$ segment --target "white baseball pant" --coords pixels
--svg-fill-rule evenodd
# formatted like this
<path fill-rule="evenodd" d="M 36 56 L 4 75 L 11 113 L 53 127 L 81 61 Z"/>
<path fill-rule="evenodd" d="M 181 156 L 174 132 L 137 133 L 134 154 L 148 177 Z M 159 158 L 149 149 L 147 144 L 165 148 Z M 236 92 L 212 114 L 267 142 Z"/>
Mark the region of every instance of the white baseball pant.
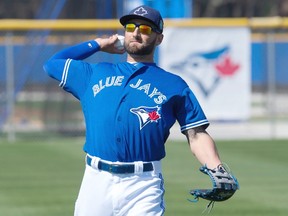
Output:
<path fill-rule="evenodd" d="M 141 166 L 143 169 L 143 164 L 140 162 L 136 162 L 135 166 L 136 173 L 130 174 L 113 174 L 106 171 L 99 170 L 98 167 L 99 158 L 94 157 L 90 166 L 87 164 L 77 200 L 76 200 L 74 216 L 159 216 L 163 215 L 165 210 L 164 201 L 164 183 L 161 172 L 161 162 L 159 161 L 153 162 L 154 171 L 145 172 L 141 172 Z"/>

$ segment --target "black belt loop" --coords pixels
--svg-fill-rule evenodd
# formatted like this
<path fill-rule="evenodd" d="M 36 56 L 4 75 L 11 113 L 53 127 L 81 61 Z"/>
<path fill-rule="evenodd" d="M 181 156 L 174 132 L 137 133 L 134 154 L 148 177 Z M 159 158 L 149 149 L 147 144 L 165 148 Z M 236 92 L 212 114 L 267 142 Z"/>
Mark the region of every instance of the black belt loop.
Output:
<path fill-rule="evenodd" d="M 135 173 L 135 166 L 133 163 L 129 164 L 123 164 L 107 163 L 103 161 L 100 160 L 98 163 L 98 169 L 104 171 L 115 174 L 130 174 Z M 153 163 L 149 162 L 144 162 L 143 165 L 143 172 L 147 172 L 152 171 L 154 170 L 153 165 Z M 86 158 L 86 162 L 90 167 L 91 165 L 92 159 L 91 157 L 87 155 Z"/>

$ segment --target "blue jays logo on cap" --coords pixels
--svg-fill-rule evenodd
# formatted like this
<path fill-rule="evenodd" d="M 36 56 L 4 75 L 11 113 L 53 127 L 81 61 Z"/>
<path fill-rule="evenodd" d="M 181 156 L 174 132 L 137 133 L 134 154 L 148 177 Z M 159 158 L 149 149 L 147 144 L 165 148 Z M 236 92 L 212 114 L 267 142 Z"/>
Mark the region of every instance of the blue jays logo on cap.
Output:
<path fill-rule="evenodd" d="M 138 9 L 134 11 L 134 14 L 138 15 L 143 16 L 147 14 L 148 14 L 147 10 L 146 10 L 142 7 L 138 8 Z"/>
<path fill-rule="evenodd" d="M 139 120 L 140 126 L 140 130 L 145 126 L 150 123 L 153 122 L 158 122 L 158 121 L 161 117 L 161 115 L 159 113 L 160 107 L 157 106 L 153 107 L 139 106 L 141 107 L 135 108 L 131 108 L 130 111 L 131 112 L 137 116 Z"/>
<path fill-rule="evenodd" d="M 129 20 L 134 19 L 142 19 L 150 22 L 156 26 L 156 32 L 161 33 L 163 32 L 163 20 L 161 15 L 159 11 L 155 9 L 145 5 L 143 5 L 136 8 L 129 12 L 129 14 L 125 15 L 120 18 L 120 23 L 124 26 Z"/>

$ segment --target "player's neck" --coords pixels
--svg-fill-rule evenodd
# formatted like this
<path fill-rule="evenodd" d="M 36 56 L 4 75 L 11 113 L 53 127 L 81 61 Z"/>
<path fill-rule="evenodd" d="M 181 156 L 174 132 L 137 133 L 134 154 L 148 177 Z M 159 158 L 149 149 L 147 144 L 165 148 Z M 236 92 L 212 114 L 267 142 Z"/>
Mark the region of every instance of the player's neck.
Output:
<path fill-rule="evenodd" d="M 128 53 L 127 58 L 127 62 L 141 62 L 150 63 L 154 63 L 153 55 L 146 55 L 142 56 L 134 55 L 129 55 Z"/>

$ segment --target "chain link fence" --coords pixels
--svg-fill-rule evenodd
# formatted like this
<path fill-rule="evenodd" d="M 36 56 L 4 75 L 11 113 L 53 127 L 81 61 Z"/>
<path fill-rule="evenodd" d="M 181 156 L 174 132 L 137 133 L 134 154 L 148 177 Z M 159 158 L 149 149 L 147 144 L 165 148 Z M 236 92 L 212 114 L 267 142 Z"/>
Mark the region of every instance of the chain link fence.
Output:
<path fill-rule="evenodd" d="M 57 51 L 65 47 L 100 36 L 117 33 L 124 34 L 117 21 L 110 22 L 108 26 L 104 24 L 99 28 L 92 25 L 87 26 L 84 21 L 71 21 L 65 25 L 65 22 L 58 26 L 52 23 L 50 27 L 35 21 L 35 25 L 28 25 L 28 28 L 20 23 L 13 22 L 5 26 L 0 33 L 0 55 L 0 66 L 1 70 L 0 77 L 0 137 L 8 137 L 9 140 L 13 140 L 17 134 L 30 133 L 43 136 L 58 135 L 82 136 L 86 132 L 80 105 L 74 97 L 60 89 L 57 82 L 48 77 L 42 68 L 45 61 Z M 280 122 L 286 125 L 288 121 L 288 79 L 286 63 L 288 58 L 288 53 L 282 48 L 288 45 L 288 40 L 285 27 L 272 24 L 267 29 L 267 25 L 256 25 L 257 28 L 252 28 L 252 55 L 252 101 L 251 105 L 252 115 L 249 122 L 259 122 L 264 121 L 273 124 Z M 91 56 L 86 60 L 90 62 L 106 61 L 110 62 L 125 61 L 126 55 L 110 55 L 103 53 Z M 209 25 L 213 25 L 214 19 L 210 19 Z M 216 21 L 217 25 L 222 22 Z"/>

